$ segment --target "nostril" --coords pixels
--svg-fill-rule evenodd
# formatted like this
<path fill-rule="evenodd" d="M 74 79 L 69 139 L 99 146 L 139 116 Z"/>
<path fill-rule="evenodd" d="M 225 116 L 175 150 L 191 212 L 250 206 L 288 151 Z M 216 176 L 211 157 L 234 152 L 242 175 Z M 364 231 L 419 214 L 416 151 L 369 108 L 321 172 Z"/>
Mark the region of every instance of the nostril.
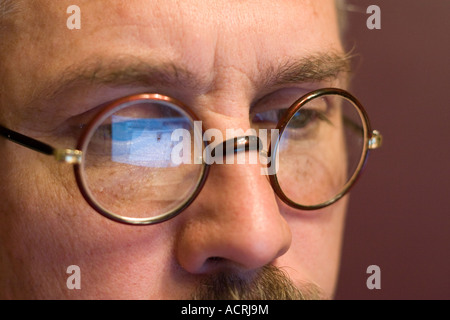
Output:
<path fill-rule="evenodd" d="M 233 171 L 220 166 L 216 166 L 210 179 L 205 186 L 205 190 L 196 201 L 196 205 L 190 208 L 182 218 L 177 233 L 174 248 L 177 262 L 183 269 L 192 274 L 205 274 L 210 273 L 254 270 L 270 263 L 283 254 L 288 250 L 291 242 L 291 232 L 284 215 L 280 214 L 278 203 L 273 191 L 265 177 L 260 176 L 260 166 L 236 166 Z"/>
<path fill-rule="evenodd" d="M 211 257 L 207 259 L 206 262 L 212 264 L 216 264 L 224 261 L 227 259 L 220 257 Z"/>
<path fill-rule="evenodd" d="M 203 265 L 204 269 L 205 270 L 209 270 L 206 272 L 216 272 L 216 271 L 228 269 L 231 265 L 234 265 L 234 263 L 228 259 L 218 256 L 214 256 L 209 258 L 208 258 Z"/>

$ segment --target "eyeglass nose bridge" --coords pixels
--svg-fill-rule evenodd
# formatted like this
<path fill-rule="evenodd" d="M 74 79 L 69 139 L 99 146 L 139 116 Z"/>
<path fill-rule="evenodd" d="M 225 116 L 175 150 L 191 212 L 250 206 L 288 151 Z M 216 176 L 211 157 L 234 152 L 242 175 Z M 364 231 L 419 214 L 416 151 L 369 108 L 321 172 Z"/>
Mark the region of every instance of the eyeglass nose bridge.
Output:
<path fill-rule="evenodd" d="M 254 135 L 244 135 L 246 136 L 241 136 L 226 140 L 220 143 L 214 147 L 211 151 L 211 156 L 213 159 L 216 155 L 216 150 L 221 149 L 221 153 L 224 158 L 230 155 L 240 153 L 240 152 L 255 151 L 255 150 L 261 153 L 268 153 L 263 150 L 263 145 L 262 141 L 258 136 Z"/>

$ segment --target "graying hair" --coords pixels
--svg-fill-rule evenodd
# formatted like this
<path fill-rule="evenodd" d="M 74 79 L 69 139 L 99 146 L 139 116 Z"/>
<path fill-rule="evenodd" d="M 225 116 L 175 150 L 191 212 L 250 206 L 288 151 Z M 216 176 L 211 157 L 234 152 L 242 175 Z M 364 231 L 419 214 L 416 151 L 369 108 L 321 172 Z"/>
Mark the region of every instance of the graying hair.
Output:
<path fill-rule="evenodd" d="M 272 265 L 266 265 L 249 277 L 243 274 L 221 273 L 207 277 L 195 291 L 190 298 L 197 300 L 321 300 L 328 299 L 322 291 L 317 285 L 311 283 L 305 284 L 298 289 L 285 272 L 279 268 Z"/>

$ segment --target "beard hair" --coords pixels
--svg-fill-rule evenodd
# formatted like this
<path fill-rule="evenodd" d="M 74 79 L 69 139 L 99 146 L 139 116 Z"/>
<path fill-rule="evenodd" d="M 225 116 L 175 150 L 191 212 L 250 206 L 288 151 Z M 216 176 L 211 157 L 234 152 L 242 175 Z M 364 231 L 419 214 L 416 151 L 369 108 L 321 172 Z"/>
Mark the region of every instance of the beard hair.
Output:
<path fill-rule="evenodd" d="M 324 299 L 320 289 L 315 284 L 305 284 L 298 288 L 282 270 L 272 265 L 268 265 L 263 267 L 251 276 L 228 272 L 224 272 L 210 276 L 204 280 L 192 295 L 192 299 L 201 300 L 320 300 Z"/>

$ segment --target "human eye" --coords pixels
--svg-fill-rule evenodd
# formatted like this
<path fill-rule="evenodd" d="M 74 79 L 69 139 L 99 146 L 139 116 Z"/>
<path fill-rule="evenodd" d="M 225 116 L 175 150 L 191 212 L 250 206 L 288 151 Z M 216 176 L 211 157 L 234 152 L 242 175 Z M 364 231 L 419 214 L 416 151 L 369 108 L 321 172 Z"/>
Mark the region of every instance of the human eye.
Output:
<path fill-rule="evenodd" d="M 266 95 L 252 106 L 250 114 L 250 121 L 253 127 L 264 129 L 271 129 L 276 127 L 279 122 L 284 116 L 293 103 L 304 94 L 303 90 L 296 88 L 284 88 Z"/>
<path fill-rule="evenodd" d="M 315 122 L 320 121 L 328 121 L 328 118 L 327 118 L 325 113 L 317 110 L 305 109 L 301 110 L 299 110 L 290 118 L 289 123 L 289 127 L 291 128 L 300 129 L 304 129 L 310 126 L 314 125 Z"/>
<path fill-rule="evenodd" d="M 253 126 L 266 129 L 274 128 L 282 124 L 289 130 L 300 137 L 304 137 L 312 134 L 319 127 L 321 123 L 331 123 L 329 116 L 329 108 L 327 102 L 321 99 L 314 101 L 307 102 L 299 108 L 296 103 L 299 98 L 304 94 L 303 90 L 295 89 L 285 89 L 277 92 L 267 97 L 257 106 L 256 106 L 251 114 L 251 122 Z"/>
<path fill-rule="evenodd" d="M 297 106 L 293 106 L 290 113 L 294 113 L 290 117 L 285 126 L 286 127 L 285 131 L 288 131 L 289 136 L 293 139 L 297 139 L 310 140 L 315 139 L 328 128 L 334 127 L 333 118 L 333 108 L 331 108 L 329 102 L 324 98 L 317 98 L 304 103 L 301 107 L 296 110 Z"/>

